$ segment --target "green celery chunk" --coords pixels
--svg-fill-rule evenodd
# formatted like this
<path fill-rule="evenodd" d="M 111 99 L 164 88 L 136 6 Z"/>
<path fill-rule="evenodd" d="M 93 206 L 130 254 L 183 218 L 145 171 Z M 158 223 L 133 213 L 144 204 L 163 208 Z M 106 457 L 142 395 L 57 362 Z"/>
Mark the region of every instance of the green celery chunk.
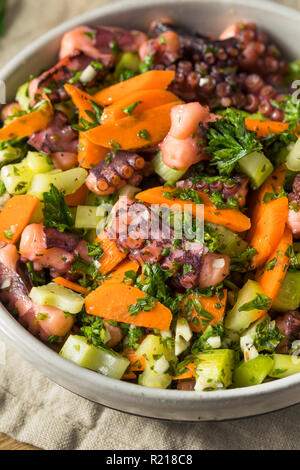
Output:
<path fill-rule="evenodd" d="M 253 189 L 259 188 L 271 174 L 273 172 L 274 168 L 272 164 L 268 158 L 261 152 L 256 151 L 247 155 L 239 160 L 238 165 L 241 171 L 249 177 L 250 182 Z"/>
<path fill-rule="evenodd" d="M 235 387 L 244 387 L 261 384 L 264 380 L 270 373 L 273 367 L 274 361 L 270 356 L 260 355 L 255 358 L 247 362 L 242 361 L 236 368 L 233 375 L 233 383 Z"/>
<path fill-rule="evenodd" d="M 55 307 L 71 314 L 77 314 L 81 311 L 84 304 L 84 300 L 81 295 L 69 289 L 59 285 L 55 283 L 50 283 L 50 284 L 32 288 L 29 296 L 37 305 L 44 306 L 48 305 Z"/>
<path fill-rule="evenodd" d="M 288 271 L 272 304 L 272 309 L 279 312 L 285 312 L 289 310 L 297 310 L 300 304 L 300 271 Z"/>
<path fill-rule="evenodd" d="M 283 354 L 273 354 L 272 358 L 274 362 L 273 367 L 270 373 L 269 372 L 270 377 L 277 378 L 283 378 L 300 372 L 300 358 L 296 356 Z"/>
<path fill-rule="evenodd" d="M 118 354 L 105 349 L 101 349 L 91 344 L 88 344 L 88 340 L 84 337 L 71 335 L 64 345 L 59 354 L 66 359 L 80 366 L 97 372 L 108 377 L 120 380 L 123 376 L 130 363 L 128 359 Z"/>
<path fill-rule="evenodd" d="M 153 166 L 155 173 L 159 175 L 162 179 L 166 181 L 167 184 L 172 185 L 182 178 L 186 172 L 188 170 L 179 170 L 173 169 L 169 167 L 163 162 L 161 152 L 158 152 L 154 159 L 152 161 Z"/>
<path fill-rule="evenodd" d="M 232 382 L 232 376 L 235 360 L 235 352 L 230 349 L 217 349 L 215 350 L 202 352 L 197 355 L 195 361 L 195 367 L 196 381 L 195 390 L 197 391 L 214 390 L 228 388 Z"/>
<path fill-rule="evenodd" d="M 230 256 L 238 256 L 247 250 L 248 246 L 247 242 L 244 240 L 237 234 L 233 232 L 229 229 L 225 227 L 211 223 L 206 224 L 211 227 L 216 231 L 219 238 L 219 242 L 217 247 L 217 251 L 222 254 L 226 254 Z"/>

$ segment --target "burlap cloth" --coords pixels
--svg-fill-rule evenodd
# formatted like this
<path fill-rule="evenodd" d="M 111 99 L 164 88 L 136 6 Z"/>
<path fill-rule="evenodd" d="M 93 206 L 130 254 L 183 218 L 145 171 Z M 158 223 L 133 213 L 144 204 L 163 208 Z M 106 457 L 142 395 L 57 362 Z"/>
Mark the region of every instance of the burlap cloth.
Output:
<path fill-rule="evenodd" d="M 174 450 L 211 449 L 300 449 L 300 405 L 287 410 L 260 417 L 221 423 L 181 424 L 164 423 L 127 415 L 107 409 L 76 396 L 53 383 L 44 377 L 2 342 L 0 346 L 2 360 L 6 348 L 6 359 L 0 367 L 0 431 L 18 440 L 46 449 L 101 449 L 105 450 L 170 449 Z M 105 3 L 110 0 L 8 0 L 10 7 L 7 32 L 4 38 L 0 40 L 0 67 L 32 40 L 64 20 Z M 278 2 L 300 9 L 300 0 L 283 0 Z"/>

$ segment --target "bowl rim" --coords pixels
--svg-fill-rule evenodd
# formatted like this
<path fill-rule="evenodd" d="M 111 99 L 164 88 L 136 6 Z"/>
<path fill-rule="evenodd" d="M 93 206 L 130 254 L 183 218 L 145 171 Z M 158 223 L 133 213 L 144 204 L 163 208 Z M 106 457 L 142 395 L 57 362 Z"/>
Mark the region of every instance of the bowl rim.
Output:
<path fill-rule="evenodd" d="M 118 389 L 118 393 L 130 394 L 133 400 L 142 398 L 153 403 L 166 401 L 175 403 L 179 402 L 183 405 L 188 402 L 197 404 L 201 400 L 209 405 L 218 401 L 228 402 L 239 398 L 260 396 L 262 398 L 275 391 L 277 392 L 299 386 L 300 382 L 300 373 L 284 378 L 258 385 L 242 388 L 203 392 L 154 389 L 123 381 L 118 381 L 81 367 L 61 357 L 23 327 L 7 310 L 4 306 L 0 303 L 0 335 L 5 340 L 18 352 L 23 352 L 26 360 L 34 364 L 33 357 L 37 355 L 44 365 L 40 367 L 35 363 L 34 367 L 42 371 L 45 375 L 50 374 L 51 380 L 55 381 L 54 376 L 60 374 L 64 377 L 66 373 L 73 383 L 82 380 L 86 385 L 94 388 L 103 386 L 107 391 Z M 28 59 L 48 43 L 56 39 L 66 31 L 85 22 L 94 23 L 95 19 L 106 14 L 112 14 L 124 9 L 128 11 L 136 9 L 137 5 L 136 0 L 120 0 L 111 4 L 101 6 L 76 17 L 61 24 L 30 43 L 0 70 L 0 79 L 6 80 Z M 250 7 L 266 12 L 275 10 L 288 19 L 296 18 L 300 21 L 300 12 L 286 6 L 264 0 L 252 0 Z M 178 4 L 187 0 L 145 0 L 139 8 L 150 6 L 158 6 L 163 3 Z M 242 6 L 249 6 L 249 0 L 236 0 L 235 4 Z M 231 0 L 216 0 L 216 3 L 232 4 Z M 199 3 L 211 3 L 210 0 L 199 0 Z M 16 346 L 16 338 L 19 344 Z"/>

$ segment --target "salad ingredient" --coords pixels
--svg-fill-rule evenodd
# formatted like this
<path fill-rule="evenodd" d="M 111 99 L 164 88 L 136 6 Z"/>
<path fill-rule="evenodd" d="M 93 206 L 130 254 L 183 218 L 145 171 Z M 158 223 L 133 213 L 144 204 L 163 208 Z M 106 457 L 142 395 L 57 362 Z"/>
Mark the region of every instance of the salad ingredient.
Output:
<path fill-rule="evenodd" d="M 114 123 L 105 124 L 90 130 L 86 132 L 87 137 L 96 144 L 108 148 L 115 149 L 129 150 L 134 148 L 137 149 L 149 146 L 153 146 L 161 142 L 166 135 L 170 127 L 170 109 L 178 102 L 173 102 L 141 112 L 137 117 L 130 116 L 119 120 Z"/>
<path fill-rule="evenodd" d="M 271 134 L 278 134 L 287 130 L 288 129 L 288 125 L 287 123 L 272 121 L 264 121 L 253 119 L 246 118 L 245 121 L 246 126 L 249 131 L 254 132 L 255 132 L 258 138 L 267 136 Z"/>
<path fill-rule="evenodd" d="M 28 195 L 13 196 L 5 205 L 0 214 L 0 240 L 5 243 L 14 244 L 19 240 L 25 228 L 28 224 L 40 200 L 34 196 L 27 194 Z"/>
<path fill-rule="evenodd" d="M 103 106 L 108 106 L 123 98 L 125 96 L 129 96 L 140 90 L 167 89 L 169 85 L 173 80 L 175 75 L 173 71 L 168 71 L 152 70 L 125 81 L 104 89 L 94 95 L 94 99 Z"/>
<path fill-rule="evenodd" d="M 300 171 L 300 139 L 299 137 L 295 143 L 291 143 L 288 147 L 288 152 L 286 156 L 286 165 L 289 170 L 294 171 Z"/>
<path fill-rule="evenodd" d="M 33 287 L 29 295 L 29 296 L 37 305 L 42 306 L 50 306 L 55 307 L 65 312 L 72 314 L 76 314 L 80 312 L 84 304 L 84 300 L 82 296 L 76 293 L 68 288 L 62 286 L 55 283 L 51 283 L 43 286 Z"/>
<path fill-rule="evenodd" d="M 153 302 L 147 295 L 135 287 L 129 286 L 123 283 L 117 284 L 107 284 L 103 283 L 103 285 L 91 293 L 86 299 L 86 309 L 89 314 L 103 317 L 110 320 L 114 320 L 143 327 L 154 328 L 161 330 L 168 330 L 172 319 L 172 315 L 169 309 L 157 301 Z M 131 307 L 135 306 L 133 315 Z M 115 292 L 118 292 L 118 297 L 114 296 Z"/>
<path fill-rule="evenodd" d="M 237 387 L 243 387 L 261 384 L 264 380 L 270 373 L 273 367 L 274 362 L 271 357 L 264 355 L 260 355 L 255 358 L 247 362 L 241 362 L 234 371 L 233 378 L 234 385 Z"/>
<path fill-rule="evenodd" d="M 195 390 L 198 391 L 215 390 L 227 388 L 232 384 L 232 374 L 234 366 L 234 351 L 227 349 L 217 349 L 219 350 L 208 351 L 198 354 L 195 361 L 195 371 L 196 379 Z"/>
<path fill-rule="evenodd" d="M 43 194 L 49 192 L 51 185 L 55 186 L 61 190 L 64 194 L 69 195 L 73 194 L 79 189 L 80 189 L 85 182 L 87 175 L 87 171 L 82 168 L 74 168 L 66 171 L 62 171 L 58 170 L 53 172 L 49 172 L 45 174 L 39 174 L 34 176 L 32 180 L 31 185 L 29 189 L 29 193 L 35 195 L 43 201 Z"/>
<path fill-rule="evenodd" d="M 239 160 L 238 166 L 241 171 L 242 172 L 247 175 L 251 183 L 253 189 L 259 188 L 264 182 L 272 173 L 274 168 L 271 162 L 265 156 L 262 152 L 253 152 Z"/>
<path fill-rule="evenodd" d="M 299 357 L 283 354 L 273 354 L 272 358 L 273 360 L 273 367 L 269 375 L 270 377 L 277 378 L 282 378 L 287 377 L 296 373 L 300 372 L 300 359 Z"/>
<path fill-rule="evenodd" d="M 251 323 L 263 315 L 270 305 L 270 300 L 265 294 L 261 285 L 257 282 L 252 280 L 248 280 L 238 293 L 238 297 L 234 306 L 228 313 L 225 319 L 225 327 L 230 330 L 240 333 L 247 329 Z"/>
<path fill-rule="evenodd" d="M 208 197 L 205 193 L 199 192 L 199 198 L 204 202 L 204 221 L 213 223 L 224 226 L 233 231 L 240 232 L 247 231 L 250 227 L 250 219 L 237 210 L 225 209 L 216 209 Z M 181 208 L 193 213 L 195 217 L 197 213 L 197 205 L 190 200 L 186 199 L 180 199 L 181 191 L 177 192 L 170 188 L 159 187 L 155 187 L 138 194 L 136 199 L 151 204 L 165 204 L 171 207 L 178 204 Z"/>
<path fill-rule="evenodd" d="M 181 170 L 173 169 L 166 165 L 163 161 L 161 152 L 157 152 L 157 153 L 153 160 L 152 161 L 153 168 L 156 174 L 162 178 L 164 180 L 165 180 L 168 185 L 172 185 L 177 182 L 177 181 L 183 177 L 187 170 Z"/>
<path fill-rule="evenodd" d="M 16 95 L 16 99 L 22 110 L 24 110 L 28 112 L 30 109 L 30 105 L 29 86 L 29 82 L 25 82 L 24 84 L 19 87 Z"/>
<path fill-rule="evenodd" d="M 100 242 L 102 250 L 103 250 L 103 254 L 101 258 L 100 270 L 103 275 L 105 275 L 109 273 L 117 266 L 126 258 L 128 253 L 120 251 L 116 245 L 115 240 L 110 239 L 105 232 L 101 232 L 97 239 L 98 242 Z"/>
<path fill-rule="evenodd" d="M 169 103 L 178 101 L 178 98 L 173 93 L 160 89 L 155 89 L 151 90 L 141 90 L 124 97 L 113 104 L 105 108 L 102 115 L 101 123 L 106 124 L 115 122 L 125 117 L 131 116 L 155 107 L 161 106 Z"/>
<path fill-rule="evenodd" d="M 77 208 L 76 212 L 75 227 L 79 229 L 81 228 L 88 229 L 96 229 L 97 226 L 101 219 L 101 217 L 97 217 L 97 212 L 98 208 L 94 206 L 82 206 L 78 205 Z"/>
<path fill-rule="evenodd" d="M 290 263 L 290 259 L 288 254 L 289 250 L 292 246 L 292 235 L 290 230 L 286 228 L 281 240 L 269 257 L 265 266 L 263 270 L 257 272 L 256 278 L 262 287 L 263 291 L 270 299 L 274 300 L 283 282 L 288 268 Z"/>
<path fill-rule="evenodd" d="M 97 145 L 90 141 L 86 136 L 84 132 L 79 132 L 78 156 L 78 161 L 80 166 L 84 168 L 90 169 L 102 162 L 108 154 L 108 150 L 103 147 Z"/>
<path fill-rule="evenodd" d="M 67 315 L 65 312 L 58 308 L 51 306 L 38 306 L 38 304 L 35 308 L 36 313 L 34 321 L 38 324 L 39 332 L 41 339 L 48 341 L 52 337 L 60 338 L 64 338 L 69 332 L 72 328 L 74 323 L 74 319 L 71 315 Z"/>
<path fill-rule="evenodd" d="M 223 226 L 210 223 L 206 225 L 214 230 L 218 237 L 217 251 L 223 254 L 230 255 L 228 256 L 234 257 L 239 256 L 247 250 L 248 246 L 247 242 L 243 239 L 237 234 Z"/>
<path fill-rule="evenodd" d="M 184 298 L 182 304 L 182 314 L 189 319 L 189 325 L 192 331 L 197 333 L 202 332 L 210 325 L 213 325 L 223 321 L 227 299 L 227 290 L 224 290 L 219 296 L 217 295 L 211 297 L 199 296 L 191 294 Z"/>
<path fill-rule="evenodd" d="M 39 105 L 37 109 L 34 109 L 28 114 L 23 115 L 11 121 L 4 127 L 0 129 L 0 141 L 4 141 L 9 140 L 16 138 L 20 138 L 27 137 L 38 131 L 45 129 L 52 120 L 53 112 L 52 106 L 50 102 L 46 100 Z"/>
<path fill-rule="evenodd" d="M 139 73 L 140 61 L 138 53 L 134 52 L 126 52 L 124 53 L 123 53 L 117 65 L 116 66 L 115 73 L 114 73 L 118 81 L 124 81 L 124 79 L 129 78 L 134 75 Z M 127 77 L 127 74 L 129 74 L 129 77 Z"/>
<path fill-rule="evenodd" d="M 284 336 L 284 338 L 278 347 L 276 352 L 288 354 L 291 351 L 293 341 L 300 339 L 300 318 L 299 311 L 288 311 L 283 315 L 276 318 L 276 325 Z"/>
<path fill-rule="evenodd" d="M 120 380 L 124 374 L 129 365 L 129 361 L 120 355 L 109 350 L 99 348 L 91 344 L 89 344 L 87 338 L 80 336 L 70 335 L 60 352 L 61 356 L 69 360 L 82 367 L 93 370 L 106 376 L 109 377 Z"/>
<path fill-rule="evenodd" d="M 261 215 L 255 223 L 251 234 L 248 240 L 249 245 L 253 247 L 258 253 L 253 257 L 251 263 L 253 269 L 263 265 L 274 250 L 283 236 L 288 216 L 288 200 L 285 196 L 270 201 L 266 204 L 263 203 L 262 207 L 257 209 L 258 213 L 261 211 Z"/>
<path fill-rule="evenodd" d="M 6 146 L 0 147 L 0 168 L 10 163 L 17 162 L 23 157 L 23 152 L 22 148 L 18 147 L 14 147 L 9 144 L 4 145 Z"/>
<path fill-rule="evenodd" d="M 127 285 L 132 285 L 134 282 L 140 267 L 139 264 L 134 261 L 128 260 L 124 260 L 118 267 L 107 276 L 105 282 L 106 285 L 110 283 L 113 284 L 125 283 Z"/>
<path fill-rule="evenodd" d="M 69 207 L 76 207 L 80 205 L 85 204 L 88 194 L 88 189 L 86 185 L 84 183 L 76 192 L 65 197 L 66 202 Z"/>
<path fill-rule="evenodd" d="M 177 320 L 175 332 L 175 356 L 179 356 L 180 354 L 188 349 L 190 345 L 190 341 L 193 335 L 192 331 L 186 318 L 181 317 Z"/>
<path fill-rule="evenodd" d="M 291 310 L 295 310 L 299 308 L 300 304 L 300 271 L 288 271 L 284 279 L 280 284 L 280 286 L 272 305 L 274 310 L 278 312 L 285 312 Z"/>
<path fill-rule="evenodd" d="M 90 292 L 85 288 L 81 286 L 62 277 L 58 277 L 54 279 L 52 281 L 61 286 L 79 293 L 79 294 L 86 295 Z"/>

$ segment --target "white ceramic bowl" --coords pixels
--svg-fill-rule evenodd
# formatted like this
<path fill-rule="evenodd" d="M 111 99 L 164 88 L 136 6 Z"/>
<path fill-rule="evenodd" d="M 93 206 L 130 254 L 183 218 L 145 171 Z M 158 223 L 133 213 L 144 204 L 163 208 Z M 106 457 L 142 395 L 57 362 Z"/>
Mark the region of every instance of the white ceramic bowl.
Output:
<path fill-rule="evenodd" d="M 30 362 L 45 375 L 67 389 L 90 400 L 115 409 L 144 416 L 169 420 L 184 421 L 219 420 L 245 417 L 277 410 L 300 402 L 300 374 L 249 388 L 210 392 L 187 392 L 172 390 L 151 389 L 128 383 L 110 379 L 80 367 L 62 358 L 24 329 L 4 308 L 0 306 L 0 334 L 22 357 Z M 216 1 L 212 0 L 129 0 L 109 5 L 87 13 L 54 29 L 34 42 L 9 63 L 0 73 L 0 79 L 6 80 L 8 99 L 13 99 L 18 86 L 26 80 L 30 74 L 35 74 L 55 63 L 60 39 L 64 32 L 80 24 L 94 23 L 146 30 L 151 20 L 161 16 L 169 16 L 186 27 L 198 30 L 203 33 L 219 33 L 227 25 L 242 19 L 253 20 L 266 30 L 293 59 L 299 55 L 300 26 L 300 13 L 276 4 L 259 0 Z"/>

